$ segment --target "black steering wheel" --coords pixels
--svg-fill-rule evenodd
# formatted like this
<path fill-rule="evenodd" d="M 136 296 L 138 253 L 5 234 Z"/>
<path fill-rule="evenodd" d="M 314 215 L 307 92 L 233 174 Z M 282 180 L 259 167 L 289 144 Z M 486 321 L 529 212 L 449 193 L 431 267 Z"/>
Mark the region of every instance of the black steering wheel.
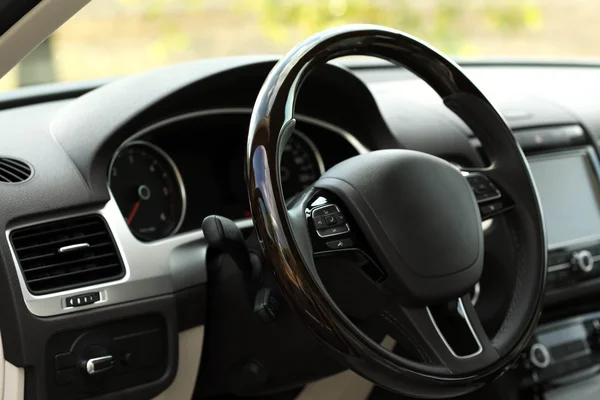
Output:
<path fill-rule="evenodd" d="M 267 77 L 255 103 L 250 123 L 246 165 L 248 189 L 254 223 L 266 257 L 289 304 L 322 343 L 351 369 L 380 386 L 412 397 L 445 398 L 471 392 L 505 371 L 528 344 L 540 314 L 546 275 L 546 239 L 539 199 L 525 158 L 504 119 L 456 64 L 426 44 L 399 31 L 371 25 L 353 25 L 326 30 L 303 41 L 282 58 Z M 463 120 L 480 140 L 490 161 L 490 167 L 461 170 L 440 158 L 409 150 L 380 150 L 348 159 L 327 171 L 316 183 L 290 203 L 283 197 L 279 167 L 283 147 L 295 128 L 294 107 L 299 87 L 314 68 L 332 59 L 349 55 L 375 56 L 402 65 L 424 80 L 442 97 L 444 104 Z M 506 252 L 513 256 L 507 268 L 512 271 L 507 311 L 496 332 L 486 333 L 468 295 L 481 276 L 484 258 L 484 237 L 481 221 L 491 216 L 506 220 L 510 239 Z M 365 289 L 354 294 L 358 306 L 351 316 L 335 302 L 320 278 L 318 265 L 332 264 L 340 283 L 361 276 Z M 358 314 L 378 317 L 388 322 L 391 334 L 407 351 L 402 356 L 388 350 L 368 336 L 356 323 Z"/>

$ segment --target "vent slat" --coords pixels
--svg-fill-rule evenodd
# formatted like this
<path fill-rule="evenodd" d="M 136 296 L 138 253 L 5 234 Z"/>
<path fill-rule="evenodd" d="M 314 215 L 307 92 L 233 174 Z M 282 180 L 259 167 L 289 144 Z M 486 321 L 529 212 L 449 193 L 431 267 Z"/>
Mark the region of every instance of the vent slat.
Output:
<path fill-rule="evenodd" d="M 32 174 L 32 168 L 26 163 L 15 159 L 0 157 L 0 182 L 11 183 L 19 183 L 24 181 L 30 178 Z"/>
<path fill-rule="evenodd" d="M 37 249 L 44 247 L 60 245 L 63 246 L 70 242 L 84 242 L 88 239 L 94 238 L 99 236 L 106 235 L 106 232 L 99 232 L 75 237 L 71 237 L 63 239 L 56 240 L 51 242 L 46 242 L 28 246 L 18 249 L 17 252 L 26 251 L 30 250 Z M 56 250 L 58 251 L 58 247 Z"/>
<path fill-rule="evenodd" d="M 4 160 L 0 158 L 0 168 L 4 169 L 5 170 L 9 170 L 15 174 L 20 178 L 23 180 L 27 179 L 29 176 L 29 171 L 22 168 L 19 168 L 10 163 L 8 163 Z"/>
<path fill-rule="evenodd" d="M 6 178 L 8 181 L 13 182 L 18 182 L 24 180 L 21 178 L 17 175 L 6 169 L 2 168 L 2 166 L 0 166 L 0 175 Z"/>
<path fill-rule="evenodd" d="M 14 241 L 18 240 L 29 239 L 43 235 L 47 235 L 65 231 L 70 231 L 87 227 L 98 225 L 102 222 L 99 221 L 94 221 L 90 222 L 85 222 L 72 226 L 68 226 L 68 225 L 56 228 L 50 230 L 46 230 L 32 233 L 30 234 L 26 234 L 14 235 L 13 240 Z"/>
<path fill-rule="evenodd" d="M 58 255 L 55 253 L 46 253 L 38 255 L 20 259 L 21 264 L 22 264 L 42 259 L 47 258 L 49 258 Z M 100 243 L 92 245 L 88 248 L 86 249 L 91 250 L 98 249 L 103 247 L 110 246 L 113 244 L 110 242 L 100 242 Z"/>
<path fill-rule="evenodd" d="M 79 287 L 117 279 L 124 275 L 124 268 L 113 239 L 104 220 L 98 214 L 65 220 L 61 220 L 14 230 L 10 236 L 11 242 L 19 259 L 19 265 L 22 271 L 26 282 L 31 292 L 37 294 L 50 293 L 69 288 Z M 85 243 L 90 245 L 63 252 L 58 251 L 64 246 Z"/>
<path fill-rule="evenodd" d="M 28 283 L 33 284 L 31 283 L 36 283 L 48 281 L 54 279 L 60 279 L 73 276 L 92 272 L 104 269 L 113 268 L 120 265 L 116 263 L 112 264 L 94 267 L 92 268 L 75 271 L 59 275 L 48 276 L 40 278 L 34 279 L 29 280 Z"/>
<path fill-rule="evenodd" d="M 100 260 L 109 257 L 116 257 L 116 253 L 109 253 L 85 258 L 62 262 L 63 263 L 58 263 L 32 268 L 24 268 L 24 272 L 27 273 L 37 272 L 54 268 L 64 268 L 70 265 L 85 264 L 95 260 Z"/>
<path fill-rule="evenodd" d="M 15 167 L 19 168 L 24 171 L 31 171 L 31 168 L 26 163 L 16 160 L 8 158 L 0 158 L 0 160 L 4 163 L 9 164 Z"/>

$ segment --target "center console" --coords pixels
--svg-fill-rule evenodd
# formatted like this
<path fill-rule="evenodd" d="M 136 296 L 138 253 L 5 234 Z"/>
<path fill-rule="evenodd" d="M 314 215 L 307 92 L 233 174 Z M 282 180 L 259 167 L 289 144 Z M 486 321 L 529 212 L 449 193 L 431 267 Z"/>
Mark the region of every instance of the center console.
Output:
<path fill-rule="evenodd" d="M 596 149 L 589 144 L 581 128 L 571 127 L 537 129 L 514 134 L 526 153 L 541 201 L 546 226 L 548 245 L 548 266 L 546 300 L 545 305 L 567 304 L 565 300 L 573 301 L 584 294 L 583 290 L 600 290 L 600 166 Z M 530 346 L 515 366 L 520 372 L 522 388 L 543 392 L 549 398 L 563 399 L 574 395 L 558 395 L 556 390 L 562 390 L 598 374 L 600 370 L 600 312 L 593 312 L 541 325 L 537 330 Z M 600 384 L 596 393 L 600 397 Z"/>
<path fill-rule="evenodd" d="M 528 351 L 522 355 L 522 361 L 519 366 L 523 373 L 522 387 L 529 387 L 535 385 L 541 385 L 547 388 L 558 387 L 595 375 L 600 369 L 600 313 L 592 313 L 566 320 L 540 326 L 535 334 L 533 342 Z"/>

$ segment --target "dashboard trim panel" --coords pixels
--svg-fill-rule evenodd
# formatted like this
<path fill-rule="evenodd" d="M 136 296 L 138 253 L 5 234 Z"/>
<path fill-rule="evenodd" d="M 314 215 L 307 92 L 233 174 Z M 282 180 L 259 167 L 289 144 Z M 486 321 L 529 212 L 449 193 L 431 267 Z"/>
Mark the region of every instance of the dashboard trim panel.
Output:
<path fill-rule="evenodd" d="M 100 208 L 93 210 L 63 213 L 52 217 L 33 220 L 27 223 L 11 226 L 5 233 L 26 307 L 33 314 L 40 317 L 54 316 L 158 296 L 201 284 L 207 281 L 205 258 L 208 247 L 201 230 L 175 234 L 152 242 L 142 242 L 133 235 L 123 218 L 119 208 L 111 193 L 110 200 Z M 126 273 L 124 277 L 118 280 L 44 295 L 34 295 L 28 291 L 15 251 L 10 241 L 10 233 L 15 229 L 36 224 L 95 213 L 103 216 L 115 239 L 116 246 L 123 260 Z M 185 113 L 156 122 L 133 134 L 120 145 L 118 151 L 143 137 L 156 129 L 179 121 L 211 115 L 244 114 L 251 115 L 251 108 L 216 108 Z M 361 155 L 370 151 L 349 132 L 328 122 L 298 114 L 297 119 L 302 122 L 318 126 L 342 137 Z M 66 298 L 91 291 L 98 291 L 101 295 L 101 302 L 74 308 L 66 306 Z M 188 245 L 195 246 L 194 253 L 197 256 L 180 263 L 181 257 L 172 257 L 178 249 Z M 253 224 L 250 218 L 234 221 L 242 229 L 252 228 Z"/>
<path fill-rule="evenodd" d="M 162 120 L 152 124 L 135 133 L 122 143 L 122 147 L 132 141 L 139 140 L 139 138 L 148 134 L 157 129 L 171 124 L 189 119 L 217 115 L 240 114 L 247 114 L 249 117 L 253 109 L 241 107 L 234 107 L 230 108 L 217 108 L 195 111 L 184 113 L 168 118 Z M 360 154 L 368 153 L 370 150 L 359 141 L 356 137 L 346 130 L 328 122 L 315 118 L 300 114 L 295 114 L 295 117 L 298 121 L 314 125 L 328 130 L 340 136 L 344 139 Z"/>
<path fill-rule="evenodd" d="M 100 209 L 76 213 L 69 212 L 49 218 L 43 218 L 24 224 L 15 225 L 6 231 L 5 236 L 8 243 L 25 305 L 32 314 L 41 317 L 46 317 L 70 313 L 168 294 L 207 282 L 206 253 L 208 246 L 200 229 L 151 242 L 142 242 L 132 234 L 122 216 L 116 201 L 112 198 Z M 115 240 L 117 250 L 122 258 L 125 270 L 124 278 L 117 280 L 44 295 L 34 295 L 28 290 L 14 249 L 10 240 L 11 231 L 18 228 L 95 213 L 103 216 Z M 101 302 L 74 308 L 66 306 L 66 297 L 87 293 L 91 291 L 101 292 Z M 188 251 L 192 245 L 194 257 L 175 257 L 178 250 Z M 243 230 L 253 225 L 249 218 L 235 222 Z"/>

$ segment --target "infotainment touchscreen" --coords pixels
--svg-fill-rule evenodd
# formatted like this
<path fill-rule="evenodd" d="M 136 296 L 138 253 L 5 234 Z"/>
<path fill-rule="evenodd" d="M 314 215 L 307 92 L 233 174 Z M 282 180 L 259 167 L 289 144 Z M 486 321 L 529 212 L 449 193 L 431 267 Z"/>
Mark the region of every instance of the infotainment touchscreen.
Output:
<path fill-rule="evenodd" d="M 550 248 L 576 240 L 594 236 L 600 236 L 600 187 L 594 163 L 598 161 L 590 148 L 577 150 L 529 157 L 530 166 L 541 200 L 546 225 L 548 244 Z"/>

